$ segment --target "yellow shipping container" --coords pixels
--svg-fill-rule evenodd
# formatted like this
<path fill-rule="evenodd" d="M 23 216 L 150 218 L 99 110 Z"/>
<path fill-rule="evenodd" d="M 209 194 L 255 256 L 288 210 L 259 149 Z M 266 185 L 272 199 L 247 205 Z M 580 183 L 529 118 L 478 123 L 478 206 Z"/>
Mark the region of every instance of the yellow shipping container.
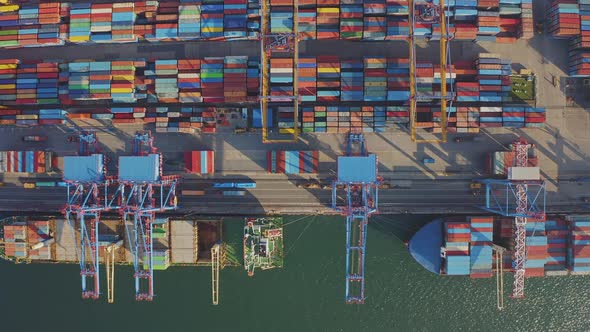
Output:
<path fill-rule="evenodd" d="M 340 12 L 338 7 L 328 7 L 324 8 L 317 8 L 317 13 L 320 14 L 334 13 L 338 14 Z"/>
<path fill-rule="evenodd" d="M 111 92 L 116 93 L 130 93 L 134 90 L 130 88 L 112 88 Z"/>
<path fill-rule="evenodd" d="M 0 69 L 16 69 L 17 67 L 17 65 L 15 64 L 0 64 Z"/>
<path fill-rule="evenodd" d="M 0 12 L 4 12 L 3 13 L 16 11 L 20 8 L 19 7 L 18 5 L 3 5 L 1 6 L 0 7 Z"/>
<path fill-rule="evenodd" d="M 16 88 L 16 84 L 0 84 L 0 89 L 14 89 Z"/>
<path fill-rule="evenodd" d="M 36 188 L 36 187 L 35 183 L 24 183 L 24 185 L 23 185 L 25 189 L 32 189 Z"/>
<path fill-rule="evenodd" d="M 202 31 L 207 33 L 216 32 L 223 32 L 223 27 L 205 27 L 207 28 L 203 28 Z"/>
<path fill-rule="evenodd" d="M 90 41 L 90 37 L 88 36 L 70 36 L 69 39 L 72 42 L 79 42 Z"/>
<path fill-rule="evenodd" d="M 124 81 L 133 82 L 135 77 L 133 76 L 135 75 L 113 75 L 113 80 L 122 81 Z"/>
<path fill-rule="evenodd" d="M 340 68 L 336 68 L 330 67 L 332 68 L 317 68 L 318 72 L 321 73 L 338 73 L 340 72 Z"/>

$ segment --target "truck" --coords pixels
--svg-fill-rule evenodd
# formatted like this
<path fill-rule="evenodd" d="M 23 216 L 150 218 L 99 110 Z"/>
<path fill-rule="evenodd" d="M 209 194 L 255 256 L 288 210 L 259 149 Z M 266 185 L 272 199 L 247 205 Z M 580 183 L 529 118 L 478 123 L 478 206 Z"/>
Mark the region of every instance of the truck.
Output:
<path fill-rule="evenodd" d="M 29 183 L 24 183 L 23 186 L 25 189 L 32 189 L 36 188 L 36 184 L 34 183 L 27 182 Z"/>
<path fill-rule="evenodd" d="M 182 190 L 181 193 L 182 196 L 203 196 L 205 195 L 205 191 L 203 190 Z"/>
<path fill-rule="evenodd" d="M 454 138 L 454 142 L 457 143 L 470 141 L 475 142 L 479 142 L 483 141 L 483 138 L 481 136 L 477 135 L 472 135 L 468 136 L 458 136 Z"/>
<path fill-rule="evenodd" d="M 244 196 L 246 192 L 243 190 L 224 190 L 222 193 L 223 196 Z"/>
<path fill-rule="evenodd" d="M 482 190 L 482 183 L 473 181 L 475 182 L 473 182 L 470 183 L 470 191 L 473 196 L 477 196 L 481 194 Z"/>
<path fill-rule="evenodd" d="M 52 181 L 36 181 L 35 185 L 37 186 L 35 187 L 54 187 L 56 186 L 56 182 Z"/>
<path fill-rule="evenodd" d="M 435 159 L 433 158 L 423 158 L 423 164 L 431 164 L 435 163 Z"/>
<path fill-rule="evenodd" d="M 219 189 L 230 188 L 244 188 L 242 189 L 249 188 L 256 188 L 256 183 L 254 182 L 227 182 L 225 183 L 213 183 L 213 188 Z"/>
<path fill-rule="evenodd" d="M 42 142 L 47 140 L 47 136 L 31 135 L 25 135 L 27 136 L 23 136 L 23 141 L 28 142 Z"/>

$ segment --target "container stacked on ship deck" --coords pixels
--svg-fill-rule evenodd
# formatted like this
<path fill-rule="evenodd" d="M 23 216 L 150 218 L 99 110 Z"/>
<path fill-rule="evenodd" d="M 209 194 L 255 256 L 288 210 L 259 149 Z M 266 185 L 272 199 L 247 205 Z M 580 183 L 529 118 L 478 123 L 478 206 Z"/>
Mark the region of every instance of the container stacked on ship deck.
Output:
<path fill-rule="evenodd" d="M 572 273 L 581 274 L 586 274 L 590 273 L 590 216 L 586 215 L 570 215 L 565 218 L 570 222 L 570 233 L 569 246 L 567 250 L 567 256 L 569 264 L 569 268 Z"/>
<path fill-rule="evenodd" d="M 547 260 L 545 266 L 546 274 L 562 274 L 567 271 L 566 254 L 567 256 L 568 228 L 567 221 L 558 217 L 545 221 L 545 227 L 547 236 L 548 250 Z"/>
<path fill-rule="evenodd" d="M 4 246 L 5 254 L 7 257 L 19 259 L 24 259 L 28 256 L 27 231 L 27 225 L 21 222 L 9 225 L 4 225 Z"/>
<path fill-rule="evenodd" d="M 201 63 L 201 81 L 203 101 L 209 103 L 223 102 L 224 65 L 224 57 L 205 57 Z"/>
<path fill-rule="evenodd" d="M 28 220 L 27 223 L 27 229 L 28 237 L 27 241 L 29 246 L 33 246 L 38 243 L 42 242 L 50 238 L 49 229 L 49 221 L 32 221 Z M 28 252 L 28 258 L 35 260 L 50 260 L 52 259 L 50 247 L 45 245 L 40 248 L 35 249 L 31 248 Z"/>
<path fill-rule="evenodd" d="M 526 225 L 526 253 L 525 272 L 525 276 L 530 277 L 541 277 L 545 275 L 545 264 L 547 263 L 548 251 L 548 239 L 545 232 L 545 221 L 528 218 Z"/>
<path fill-rule="evenodd" d="M 468 220 L 471 226 L 470 249 L 470 278 L 487 278 L 492 276 L 493 255 L 492 254 L 493 232 L 493 217 L 469 217 Z"/>
<path fill-rule="evenodd" d="M 453 222 L 449 221 L 444 223 L 445 243 L 444 251 L 445 253 L 445 263 L 444 267 L 446 275 L 470 275 L 470 263 L 471 263 L 469 243 L 471 240 L 471 232 L 470 223 L 462 221 L 460 222 Z"/>
<path fill-rule="evenodd" d="M 267 172 L 271 173 L 286 174 L 293 174 L 314 173 L 318 173 L 319 156 L 319 152 L 315 150 L 313 151 L 271 151 L 267 152 Z"/>

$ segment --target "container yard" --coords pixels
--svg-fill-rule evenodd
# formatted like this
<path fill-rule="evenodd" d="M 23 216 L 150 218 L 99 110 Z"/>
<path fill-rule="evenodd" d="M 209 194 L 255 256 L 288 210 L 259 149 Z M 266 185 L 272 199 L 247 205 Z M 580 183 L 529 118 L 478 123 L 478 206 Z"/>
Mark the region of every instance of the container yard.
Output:
<path fill-rule="evenodd" d="M 376 214 L 445 214 L 416 232 L 408 245 L 410 254 L 429 271 L 440 275 L 503 280 L 504 271 L 513 273 L 512 298 L 524 298 L 527 277 L 587 274 L 588 187 L 588 121 L 583 104 L 567 96 L 574 87 L 585 96 L 590 67 L 586 67 L 590 2 L 549 0 L 541 4 L 530 0 L 416 1 L 357 1 L 273 0 L 263 3 L 244 1 L 184 1 L 85 2 L 0 5 L 0 138 L 0 182 L 0 211 L 22 216 L 6 219 L 2 225 L 2 258 L 16 262 L 79 263 L 83 299 L 96 300 L 104 296 L 101 273 L 106 272 L 106 301 L 113 304 L 115 264 L 132 265 L 135 301 L 157 301 L 158 273 L 174 266 L 205 266 L 211 269 L 212 304 L 219 304 L 219 271 L 226 266 L 243 266 L 248 275 L 285 266 L 283 215 L 341 215 L 345 221 L 345 303 L 362 305 L 374 289 L 365 286 L 368 225 Z M 240 229 L 233 235 L 224 219 L 237 216 Z M 503 309 L 503 292 L 498 285 L 498 309 Z"/>

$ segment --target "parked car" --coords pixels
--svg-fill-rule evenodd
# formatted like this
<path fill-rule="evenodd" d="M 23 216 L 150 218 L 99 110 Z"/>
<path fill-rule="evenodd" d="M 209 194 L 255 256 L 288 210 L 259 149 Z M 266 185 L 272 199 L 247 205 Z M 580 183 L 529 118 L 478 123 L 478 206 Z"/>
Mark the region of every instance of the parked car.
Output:
<path fill-rule="evenodd" d="M 28 136 L 23 136 L 23 141 L 28 142 L 42 142 L 47 140 L 47 136 L 31 135 L 26 135 Z"/>

